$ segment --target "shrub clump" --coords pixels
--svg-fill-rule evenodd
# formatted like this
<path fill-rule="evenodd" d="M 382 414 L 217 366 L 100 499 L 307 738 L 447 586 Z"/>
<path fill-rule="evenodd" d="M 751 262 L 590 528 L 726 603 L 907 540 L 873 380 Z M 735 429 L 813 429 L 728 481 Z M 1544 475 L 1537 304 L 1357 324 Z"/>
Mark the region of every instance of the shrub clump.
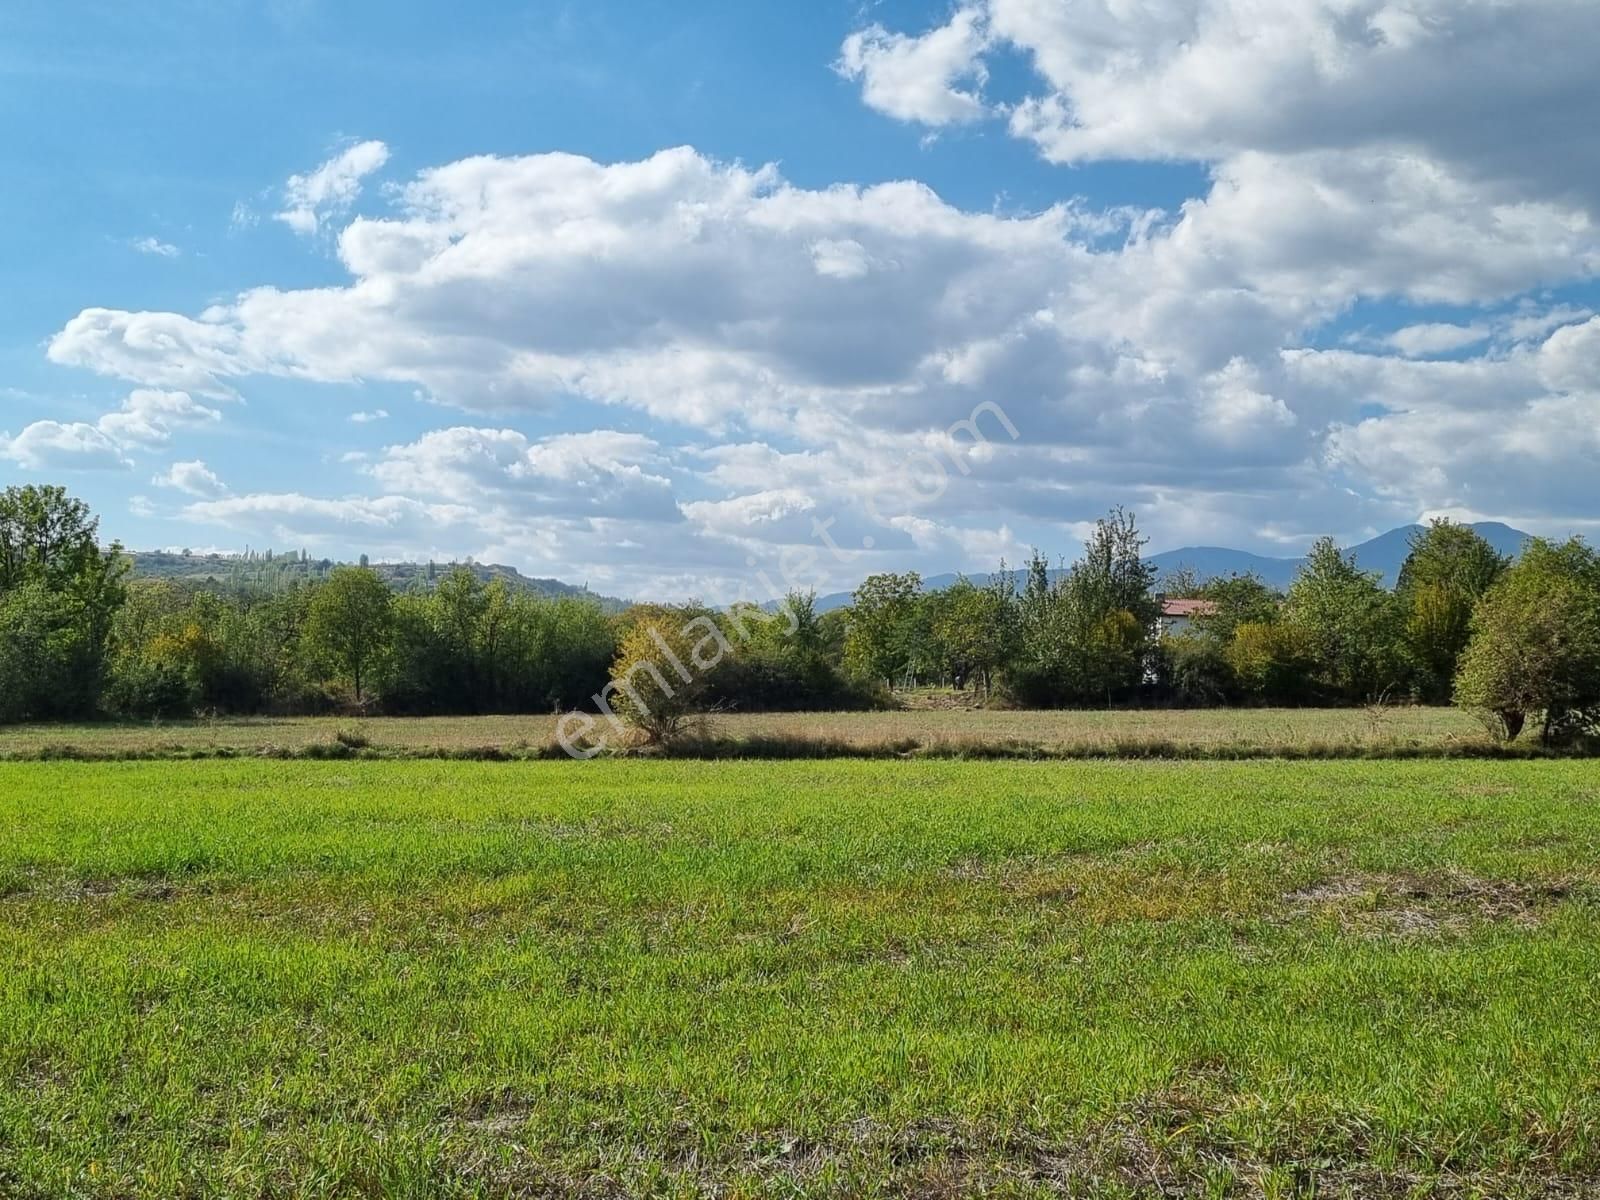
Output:
<path fill-rule="evenodd" d="M 1536 538 L 1479 603 L 1471 621 L 1471 638 L 1462 657 L 1456 681 L 1457 702 L 1480 713 L 1493 734 L 1505 740 L 1515 740 L 1530 720 L 1540 720 L 1540 743 L 1546 746 L 1568 745 L 1594 732 L 1600 721 L 1600 557 L 1577 538 L 1559 546 Z"/>

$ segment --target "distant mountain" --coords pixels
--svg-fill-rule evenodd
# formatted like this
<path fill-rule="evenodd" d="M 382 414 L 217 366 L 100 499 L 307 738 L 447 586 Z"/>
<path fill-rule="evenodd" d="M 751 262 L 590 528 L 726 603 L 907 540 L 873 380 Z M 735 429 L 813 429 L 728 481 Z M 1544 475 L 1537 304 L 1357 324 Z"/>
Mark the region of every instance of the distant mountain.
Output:
<path fill-rule="evenodd" d="M 1232 549 L 1209 547 L 1187 547 L 1154 555 L 1149 559 L 1164 575 L 1187 565 L 1203 580 L 1253 572 L 1274 588 L 1287 589 L 1304 561 L 1304 557 L 1286 558 L 1266 557 Z M 1409 552 L 1411 539 L 1425 527 L 1414 524 L 1397 528 L 1348 549 L 1362 569 L 1380 571 L 1385 585 L 1392 587 Z M 1481 522 L 1470 526 L 1502 554 L 1518 556 L 1530 535 L 1498 522 Z"/>
<path fill-rule="evenodd" d="M 1287 590 L 1304 561 L 1304 557 L 1270 557 L 1230 548 L 1195 546 L 1154 554 L 1148 560 L 1163 576 L 1187 566 L 1202 580 L 1254 573 L 1272 588 Z M 1424 528 L 1418 524 L 1394 529 L 1348 549 L 1362 568 L 1381 572 L 1385 586 L 1393 586 L 1408 553 L 1412 537 Z M 1498 522 L 1481 522 L 1470 526 L 1503 555 L 1517 556 L 1531 535 Z M 850 592 L 840 592 L 818 597 L 817 611 L 824 612 L 846 606 L 852 601 Z M 962 578 L 956 574 L 941 574 L 923 580 L 924 591 L 941 590 Z M 991 577 L 986 574 L 967 575 L 968 579 L 982 587 Z M 1051 571 L 1052 579 L 1061 572 Z"/>
<path fill-rule="evenodd" d="M 153 552 L 136 551 L 129 554 L 133 576 L 215 584 L 228 587 L 274 590 L 292 583 L 319 580 L 340 565 L 351 565 L 328 559 L 311 559 L 300 554 L 264 552 L 240 554 Z M 607 612 L 617 612 L 627 607 L 627 602 L 554 579 L 527 577 L 509 565 L 469 563 L 371 563 L 369 567 L 397 591 L 427 590 L 452 569 L 464 567 L 485 583 L 501 580 L 514 590 L 555 598 L 580 597 L 592 600 Z"/>
<path fill-rule="evenodd" d="M 1270 586 L 1280 590 L 1287 589 L 1303 559 L 1269 557 L 1229 548 L 1201 546 L 1183 548 L 1154 555 L 1148 560 L 1159 569 L 1162 577 L 1186 567 L 1203 581 L 1236 575 L 1255 574 Z"/>

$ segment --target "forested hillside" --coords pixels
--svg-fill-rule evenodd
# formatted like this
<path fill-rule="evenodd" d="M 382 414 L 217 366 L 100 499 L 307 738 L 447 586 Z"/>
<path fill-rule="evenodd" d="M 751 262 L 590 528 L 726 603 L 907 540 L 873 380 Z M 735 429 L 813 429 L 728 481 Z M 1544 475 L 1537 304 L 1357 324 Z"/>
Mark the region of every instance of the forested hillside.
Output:
<path fill-rule="evenodd" d="M 217 584 L 225 588 L 273 592 L 292 585 L 324 580 L 337 567 L 350 564 L 326 558 L 312 558 L 305 552 L 246 551 L 239 554 L 180 551 L 128 551 L 131 577 Z M 463 562 L 360 562 L 395 590 L 432 590 L 451 570 L 464 569 L 485 585 L 499 580 L 514 590 L 555 598 L 564 597 L 590 599 L 607 612 L 619 612 L 628 606 L 626 601 L 592 592 L 585 586 L 569 584 L 557 579 L 526 577 L 513 567 L 469 561 Z"/>

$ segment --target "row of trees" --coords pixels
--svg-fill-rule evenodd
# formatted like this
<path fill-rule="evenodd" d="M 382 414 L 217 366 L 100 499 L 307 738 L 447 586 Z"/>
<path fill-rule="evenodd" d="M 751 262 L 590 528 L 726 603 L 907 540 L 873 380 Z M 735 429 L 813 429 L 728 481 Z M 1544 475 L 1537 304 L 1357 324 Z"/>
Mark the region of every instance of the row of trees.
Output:
<path fill-rule="evenodd" d="M 0 720 L 51 720 L 95 715 L 184 716 L 199 712 L 311 712 L 342 708 L 411 714 L 538 712 L 590 708 L 611 681 L 657 677 L 670 684 L 673 710 L 847 708 L 879 702 L 887 690 L 921 683 L 971 688 L 1027 705 L 1450 702 L 1471 705 L 1512 738 L 1535 718 L 1546 741 L 1562 741 L 1593 728 L 1600 715 L 1600 560 L 1580 539 L 1557 545 L 1535 540 L 1514 565 L 1469 528 L 1437 521 L 1417 537 L 1393 590 L 1326 539 L 1316 544 L 1293 585 L 1282 596 L 1251 576 L 1206 581 L 1180 576 L 1158 581 L 1133 518 L 1119 510 L 1098 523 L 1081 560 L 1053 572 L 1037 553 L 1025 569 L 926 593 L 915 574 L 882 574 L 864 581 L 848 609 L 818 615 L 811 596 L 790 596 L 779 611 L 640 605 L 611 616 L 590 599 L 538 596 L 460 569 L 401 593 L 366 567 L 335 568 L 324 579 L 266 590 L 233 589 L 165 579 L 130 579 L 120 547 L 100 548 L 92 514 L 60 489 L 27 487 L 0 494 Z M 1202 600 L 1188 628 L 1176 633 L 1162 621 L 1163 596 Z"/>
<path fill-rule="evenodd" d="M 1190 706 L 1236 704 L 1460 703 L 1482 712 L 1502 736 L 1513 737 L 1536 715 L 1546 742 L 1566 741 L 1600 724 L 1600 557 L 1578 538 L 1559 545 L 1535 539 L 1514 565 L 1471 528 L 1437 520 L 1416 537 L 1393 590 L 1328 539 L 1318 540 L 1286 595 L 1250 575 L 1203 581 L 1181 573 L 1158 581 L 1132 517 L 1119 510 L 1097 524 L 1081 560 L 1054 573 L 1037 553 L 1021 575 L 1003 569 L 983 586 L 963 581 L 944 591 L 924 594 L 915 575 L 874 575 L 856 593 L 843 659 L 849 669 L 890 683 L 939 682 L 1003 689 L 1014 701 L 1032 706 L 1086 706 L 1146 701 Z M 1203 600 L 1180 632 L 1171 632 L 1161 616 L 1163 598 Z"/>
<path fill-rule="evenodd" d="M 323 577 L 254 589 L 169 578 L 129 578 L 121 547 L 99 547 L 97 523 L 84 505 L 57 488 L 14 488 L 0 500 L 0 721 L 45 721 L 98 716 L 183 717 L 201 713 L 306 713 L 352 710 L 405 714 L 527 713 L 592 707 L 618 665 L 655 624 L 666 628 L 704 614 L 733 648 L 691 693 L 710 707 L 758 709 L 851 707 L 869 700 L 841 671 L 843 620 L 817 618 L 809 597 L 796 597 L 781 617 L 748 607 L 727 612 L 642 605 L 613 616 L 590 596 L 550 597 L 514 588 L 502 578 L 486 582 L 470 568 L 455 568 L 399 592 L 368 567 L 334 567 Z"/>
<path fill-rule="evenodd" d="M 617 647 L 614 625 L 593 602 L 516 592 L 501 581 L 486 585 L 469 569 L 450 571 L 433 588 L 396 594 L 368 568 L 335 568 L 322 580 L 256 589 L 226 589 L 207 583 L 131 578 L 120 546 L 100 547 L 97 523 L 84 504 L 55 487 L 24 487 L 0 493 L 0 721 L 54 720 L 102 715 L 191 716 L 198 712 L 317 712 L 341 706 L 399 712 L 527 712 L 581 705 L 605 681 Z"/>
<path fill-rule="evenodd" d="M 109 640 L 105 707 L 113 713 L 139 716 L 192 714 L 197 711 L 250 712 L 312 712 L 337 707 L 405 714 L 537 712 L 579 706 L 605 681 L 616 647 L 611 621 L 591 602 L 514 592 L 501 581 L 486 585 L 466 568 L 448 572 L 431 591 L 396 593 L 368 568 L 341 567 L 324 581 L 267 593 L 227 594 L 168 581 L 133 581 L 114 620 Z"/>

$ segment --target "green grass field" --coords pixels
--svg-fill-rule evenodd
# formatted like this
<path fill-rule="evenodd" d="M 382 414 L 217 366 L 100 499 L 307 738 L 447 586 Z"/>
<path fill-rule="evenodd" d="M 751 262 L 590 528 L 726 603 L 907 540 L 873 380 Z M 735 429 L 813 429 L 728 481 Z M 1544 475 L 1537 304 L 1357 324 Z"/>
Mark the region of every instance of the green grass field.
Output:
<path fill-rule="evenodd" d="M 1046 753 L 1125 752 L 1170 745 L 1182 754 L 1299 752 L 1316 745 L 1338 751 L 1475 748 L 1488 742 L 1483 728 L 1471 715 L 1456 709 L 1395 706 L 1378 709 L 1253 709 L 1066 711 L 917 710 L 860 713 L 727 714 L 714 718 L 713 733 L 736 744 L 768 739 L 840 746 L 944 749 L 1015 744 L 1037 747 Z M 442 718 L 226 718 L 209 721 L 0 727 L 0 759 L 67 750 L 89 756 L 292 753 L 333 745 L 338 731 L 358 731 L 377 753 L 543 752 L 555 742 L 554 716 Z"/>
<path fill-rule="evenodd" d="M 1246 763 L 488 762 L 0 764 L 0 1196 L 368 1196 L 1589 1195 L 1600 1172 L 1600 765 L 1584 762 Z"/>

